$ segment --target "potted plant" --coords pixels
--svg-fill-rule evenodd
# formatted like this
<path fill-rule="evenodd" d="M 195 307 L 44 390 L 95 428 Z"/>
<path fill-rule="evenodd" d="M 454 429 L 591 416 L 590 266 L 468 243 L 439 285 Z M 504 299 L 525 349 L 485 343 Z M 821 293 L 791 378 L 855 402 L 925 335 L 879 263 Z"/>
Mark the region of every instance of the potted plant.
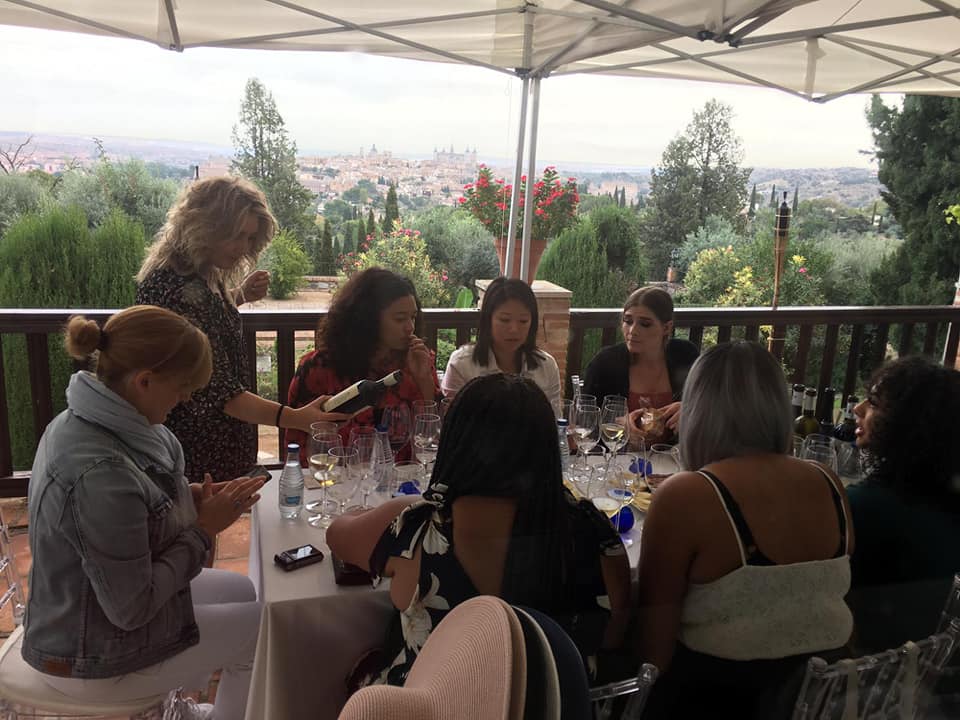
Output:
<path fill-rule="evenodd" d="M 525 280 L 529 283 L 533 281 L 542 255 L 548 241 L 574 222 L 579 199 L 576 178 L 568 178 L 565 183 L 560 180 L 555 167 L 546 167 L 542 178 L 533 185 L 534 215 L 531 234 L 529 271 Z M 495 247 L 500 263 L 501 272 L 505 274 L 506 240 L 509 224 L 509 205 L 512 187 L 501 178 L 494 178 L 492 170 L 484 165 L 480 165 L 477 182 L 464 185 L 464 194 L 458 202 L 478 219 L 494 236 Z M 521 253 L 520 239 L 525 209 L 526 176 L 521 176 L 517 239 L 513 261 L 513 276 L 519 276 Z"/>

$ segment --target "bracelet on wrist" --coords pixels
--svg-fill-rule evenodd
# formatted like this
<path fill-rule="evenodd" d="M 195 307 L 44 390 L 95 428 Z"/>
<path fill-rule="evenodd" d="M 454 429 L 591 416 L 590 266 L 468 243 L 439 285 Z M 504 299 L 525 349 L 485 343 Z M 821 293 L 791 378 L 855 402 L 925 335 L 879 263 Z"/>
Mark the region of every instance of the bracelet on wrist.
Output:
<path fill-rule="evenodd" d="M 282 413 L 285 407 L 288 407 L 284 403 L 280 403 L 277 412 L 275 420 L 275 426 L 279 428 L 281 425 L 281 419 Z"/>

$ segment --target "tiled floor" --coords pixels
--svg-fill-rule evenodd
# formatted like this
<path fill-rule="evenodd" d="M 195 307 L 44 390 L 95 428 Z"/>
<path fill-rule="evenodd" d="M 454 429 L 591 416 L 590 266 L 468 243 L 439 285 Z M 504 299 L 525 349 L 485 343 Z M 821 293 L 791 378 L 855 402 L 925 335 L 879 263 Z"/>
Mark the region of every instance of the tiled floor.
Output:
<path fill-rule="evenodd" d="M 18 576 L 23 583 L 25 591 L 29 591 L 27 584 L 31 560 L 28 542 L 28 518 L 25 498 L 12 500 L 0 500 L 0 513 L 10 529 L 14 564 Z M 244 515 L 232 526 L 218 536 L 217 549 L 214 567 L 233 571 L 246 575 L 248 568 L 250 522 L 250 515 Z M 0 638 L 5 637 L 11 632 L 14 626 L 9 604 L 0 614 Z M 215 696 L 217 679 L 215 674 L 206 692 L 193 696 L 202 702 L 212 701 Z M 7 588 L 0 588 L 1 593 Z"/>

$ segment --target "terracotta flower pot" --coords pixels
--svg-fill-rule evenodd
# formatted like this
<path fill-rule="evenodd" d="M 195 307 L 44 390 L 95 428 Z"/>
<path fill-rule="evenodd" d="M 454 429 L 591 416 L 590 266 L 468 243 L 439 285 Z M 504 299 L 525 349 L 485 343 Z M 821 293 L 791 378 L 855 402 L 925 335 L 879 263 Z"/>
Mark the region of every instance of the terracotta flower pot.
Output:
<path fill-rule="evenodd" d="M 528 274 L 525 280 L 529 285 L 535 278 L 540 261 L 547 244 L 546 240 L 532 239 L 530 246 L 530 260 Z M 494 243 L 500 266 L 501 272 L 506 274 L 505 258 L 506 254 L 506 239 L 495 238 Z M 515 245 L 511 277 L 520 277 L 521 251 L 521 243 L 518 238 Z"/>

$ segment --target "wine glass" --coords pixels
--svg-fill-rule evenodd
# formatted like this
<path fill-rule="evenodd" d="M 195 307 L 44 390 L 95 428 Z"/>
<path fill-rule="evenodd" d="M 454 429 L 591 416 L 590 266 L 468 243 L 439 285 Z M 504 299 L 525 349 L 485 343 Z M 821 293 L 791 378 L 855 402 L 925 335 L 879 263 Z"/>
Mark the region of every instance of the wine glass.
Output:
<path fill-rule="evenodd" d="M 588 394 L 581 393 L 578 397 L 576 405 L 579 407 L 592 406 L 597 406 L 597 400 L 596 396 Z"/>
<path fill-rule="evenodd" d="M 647 484 L 651 492 L 655 491 L 662 481 L 681 470 L 681 466 L 679 452 L 676 447 L 668 444 L 657 443 L 650 446 L 649 458 L 653 472 L 647 475 Z"/>
<path fill-rule="evenodd" d="M 445 419 L 447 413 L 454 399 L 447 397 L 445 397 L 440 400 L 438 413 L 441 418 L 441 425 Z"/>
<path fill-rule="evenodd" d="M 627 405 L 616 401 L 612 401 L 605 404 L 600 417 L 600 433 L 604 443 L 612 455 L 616 455 L 627 443 L 628 438 L 627 431 Z"/>
<path fill-rule="evenodd" d="M 376 489 L 378 483 L 377 470 L 377 460 L 375 450 L 377 441 L 375 433 L 359 433 L 351 446 L 357 449 L 360 476 L 359 481 L 359 486 L 362 496 L 362 509 L 369 508 L 368 500 L 370 493 Z"/>
<path fill-rule="evenodd" d="M 617 405 L 627 406 L 627 398 L 619 395 L 608 395 L 604 397 L 602 409 L 606 409 L 608 406 Z"/>
<path fill-rule="evenodd" d="M 338 427 L 337 423 L 326 421 L 318 421 L 310 424 L 310 433 L 311 437 L 316 434 L 323 432 L 338 432 Z"/>
<path fill-rule="evenodd" d="M 587 468 L 587 455 L 596 445 L 598 441 L 597 437 L 599 418 L 599 409 L 594 405 L 581 405 L 575 409 L 575 421 L 573 425 L 574 434 L 576 438 L 578 452 L 583 456 L 583 468 Z"/>
<path fill-rule="evenodd" d="M 410 408 L 404 404 L 385 407 L 383 414 L 382 422 L 387 428 L 390 445 L 395 461 L 399 452 L 409 443 L 413 428 L 412 428 Z"/>
<path fill-rule="evenodd" d="M 325 508 L 328 502 L 327 493 L 331 463 L 329 452 L 332 448 L 341 446 L 341 439 L 338 433 L 326 431 L 317 433 L 312 436 L 310 442 L 310 454 L 307 459 L 315 479 L 321 487 L 323 494 L 320 500 L 306 503 L 305 507 L 309 512 L 318 511 L 306 518 L 309 525 L 316 527 L 326 527 L 332 518 Z"/>
<path fill-rule="evenodd" d="M 344 513 L 346 502 L 356 493 L 360 479 L 359 464 L 359 453 L 355 447 L 347 447 L 340 446 L 332 448 L 329 452 L 331 462 L 328 474 L 328 483 L 327 492 L 337 501 L 339 515 Z"/>
<path fill-rule="evenodd" d="M 417 459 L 421 461 L 424 467 L 425 474 L 429 475 L 428 466 L 435 460 L 440 436 L 440 416 L 435 414 L 423 414 L 416 416 L 415 420 L 414 443 L 416 450 Z"/>
<path fill-rule="evenodd" d="M 819 443 L 812 443 L 810 444 L 805 444 L 801 452 L 801 459 L 817 462 L 830 468 L 836 473 L 838 469 L 837 453 L 833 447 Z"/>
<path fill-rule="evenodd" d="M 438 404 L 433 401 L 425 401 L 419 400 L 413 402 L 412 408 L 414 417 L 427 414 L 435 414 L 439 415 Z"/>

